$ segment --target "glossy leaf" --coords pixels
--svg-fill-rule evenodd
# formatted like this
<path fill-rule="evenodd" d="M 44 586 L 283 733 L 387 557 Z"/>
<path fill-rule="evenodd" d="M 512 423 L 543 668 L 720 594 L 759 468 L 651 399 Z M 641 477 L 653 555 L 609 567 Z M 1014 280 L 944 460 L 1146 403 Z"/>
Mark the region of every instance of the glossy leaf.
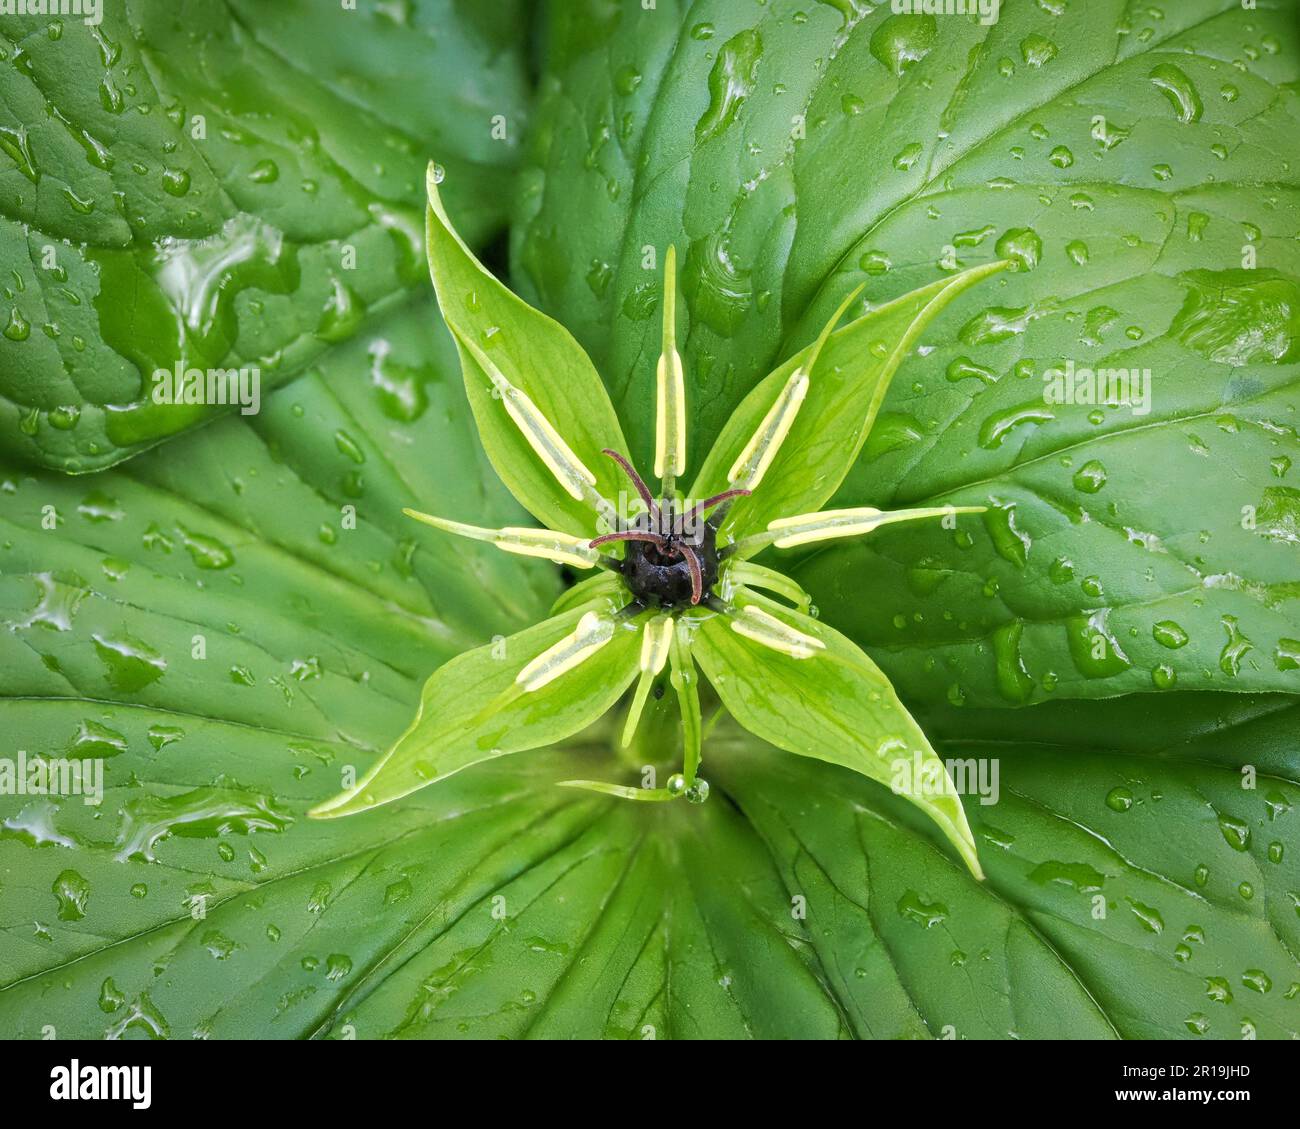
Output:
<path fill-rule="evenodd" d="M 842 297 L 863 281 L 874 304 L 928 284 L 949 269 L 1003 257 L 1034 264 L 1010 300 L 975 291 L 926 343 L 938 344 L 988 308 L 1025 308 L 1029 298 L 1097 294 L 1097 303 L 1137 313 L 1102 293 L 1110 283 L 1147 277 L 1158 254 L 1168 262 L 1217 244 L 1239 267 L 1246 221 L 1260 229 L 1260 266 L 1293 262 L 1291 202 L 1296 173 L 1282 139 L 1294 132 L 1294 110 L 1281 88 L 1295 80 L 1295 24 L 1283 9 L 1244 10 L 1229 0 L 1200 0 L 1137 11 L 1123 0 L 1079 4 L 1004 4 L 995 23 L 892 12 L 889 5 L 769 3 L 756 10 L 722 0 L 660 5 L 654 16 L 593 0 L 574 0 L 551 20 L 539 123 L 529 147 L 512 246 L 519 284 L 582 340 L 605 377 L 641 459 L 654 380 L 646 359 L 657 351 L 656 291 L 642 261 L 646 248 L 676 244 L 682 262 L 683 354 L 696 423 L 692 443 L 697 461 L 754 383 L 813 337 Z M 1187 77 L 1187 111 L 1158 80 L 1170 65 Z M 1005 317 L 1004 354 L 1042 360 L 1017 338 L 1015 317 Z M 1266 201 L 1251 186 L 1261 182 L 1288 187 Z M 903 410 L 912 398 L 904 385 L 887 410 Z M 1228 63 L 1220 44 L 1250 43 Z M 1043 267 L 1069 287 L 1038 285 Z M 999 375 L 1012 367 L 975 359 Z M 553 253 L 562 233 L 568 255 Z"/>
<path fill-rule="evenodd" d="M 871 450 L 835 501 L 892 507 L 974 503 L 990 507 L 981 519 L 963 519 L 955 531 L 924 523 L 882 530 L 865 540 L 825 546 L 793 571 L 834 623 L 875 654 L 893 681 L 910 696 L 987 705 L 1019 705 L 1063 696 L 1098 697 L 1155 690 L 1295 691 L 1300 688 L 1300 587 L 1296 586 L 1295 488 L 1287 485 L 1300 450 L 1290 419 L 1300 374 L 1295 366 L 1266 363 L 1242 366 L 1207 361 L 1179 338 L 1179 311 L 1188 291 L 1161 284 L 1160 316 L 1170 327 L 1140 347 L 1153 372 L 1187 376 L 1154 386 L 1152 410 L 1144 417 L 1106 408 L 1107 428 L 1090 421 L 1100 410 L 1082 404 L 1050 409 L 1053 420 L 1032 423 L 1022 383 L 997 384 L 945 408 L 942 427 L 895 450 Z M 1047 320 L 1026 330 L 1027 347 L 1048 356 L 1070 347 L 1076 331 L 1066 320 Z M 988 421 L 1010 427 L 1005 443 L 981 443 Z M 876 599 L 853 599 L 867 575 Z"/>
<path fill-rule="evenodd" d="M 821 644 L 823 648 L 801 658 L 786 654 L 737 633 L 728 617 L 717 615 L 703 622 L 693 649 L 704 672 L 731 715 L 751 732 L 786 751 L 840 765 L 886 785 L 897 784 L 940 828 L 974 875 L 982 877 L 974 841 L 961 806 L 943 764 L 877 667 L 851 641 L 812 618 L 754 593 L 738 593 L 734 600 L 739 608 L 756 607 Z"/>
<path fill-rule="evenodd" d="M 44 465 L 79 472 L 111 465 L 172 435 L 239 408 L 227 403 L 156 403 L 155 370 L 259 370 L 261 395 L 299 374 L 330 348 L 374 329 L 424 276 L 422 217 L 428 147 L 435 147 L 450 176 L 448 205 L 469 239 L 478 243 L 501 225 L 505 187 L 525 124 L 527 85 L 519 39 L 527 21 L 513 0 L 495 21 L 455 18 L 464 6 L 449 0 L 417 0 L 400 8 L 369 2 L 348 8 L 304 1 L 137 0 L 102 4 L 102 23 L 37 15 L 6 16 L 0 36 L 0 177 L 5 203 L 0 235 L 8 298 L 0 308 L 0 445 Z M 507 123 L 505 140 L 491 138 L 493 114 Z M 235 394 L 254 407 L 250 381 Z"/>
<path fill-rule="evenodd" d="M 835 506 L 989 505 L 982 525 L 963 521 L 955 532 L 921 524 L 819 552 L 797 576 L 830 621 L 865 647 L 909 699 L 991 706 L 1180 689 L 1295 692 L 1300 686 L 1294 528 L 1299 277 L 1297 168 L 1284 139 L 1297 132 L 1298 31 L 1288 12 L 1208 0 L 1144 9 L 1104 0 L 1084 5 L 1005 4 L 996 24 L 822 5 L 769 3 L 760 13 L 703 1 L 656 22 L 582 5 L 555 27 L 554 67 L 513 238 L 520 279 L 579 335 L 599 364 L 630 427 L 644 417 L 656 320 L 638 257 L 643 246 L 675 241 L 683 260 L 682 348 L 699 444 L 721 431 L 756 380 L 814 336 L 847 292 L 864 283 L 871 302 L 897 297 L 951 270 L 1006 257 L 1020 267 L 957 298 L 908 355 Z M 1151 370 L 1147 408 L 1047 402 L 1047 376 L 1063 367 Z M 598 292 L 540 254 L 560 228 L 574 233 L 572 261 L 605 264 Z M 1247 44 L 1225 60 L 1223 43 Z M 790 133 L 797 112 L 807 136 Z"/>
<path fill-rule="evenodd" d="M 1270 780 L 1265 794 L 1242 793 L 1237 770 L 1200 761 L 1123 756 L 1072 746 L 1070 788 L 1061 790 L 1061 750 L 965 745 L 957 753 L 1001 758 L 1000 803 L 969 812 L 989 856 L 989 879 L 978 884 L 936 843 L 937 831 L 916 808 L 853 772 L 775 751 L 746 735 L 716 734 L 707 764 L 715 793 L 707 805 L 631 803 L 555 786 L 555 781 L 611 766 L 589 749 L 535 754 L 480 766 L 397 803 L 339 825 L 302 818 L 329 783 L 316 773 L 295 777 L 296 758 L 276 734 L 215 725 L 156 755 L 149 748 L 149 715 L 122 705 L 100 707 L 129 746 L 109 772 L 138 775 L 143 796 L 185 795 L 195 758 L 236 755 L 249 786 L 276 792 L 283 826 L 248 835 L 204 827 L 157 842 L 154 863 L 116 861 L 114 841 L 71 803 L 50 814 L 46 829 L 77 845 L 33 847 L 10 834 L 0 840 L 2 865 L 22 867 L 22 886 L 6 885 L 6 922 L 42 925 L 49 937 L 5 946 L 0 1025 L 17 1037 L 37 1037 L 46 1023 L 70 1037 L 309 1036 L 332 1038 L 962 1038 L 1107 1037 L 1240 1038 L 1247 1023 L 1259 1039 L 1298 1034 L 1288 990 L 1297 936 L 1294 914 L 1269 912 L 1295 886 L 1293 812 L 1269 819 L 1268 794 L 1300 806 L 1295 780 Z M 57 740 L 74 715 L 65 704 L 8 703 L 34 736 Z M 87 880 L 82 919 L 62 919 L 54 886 L 69 867 Z M 1227 845 L 1205 796 L 1250 825 L 1246 852 Z M 206 873 L 206 921 L 183 912 L 197 868 Z M 1135 795 L 1126 812 L 1105 802 L 1122 785 Z M 1269 842 L 1286 841 L 1282 863 L 1270 861 Z M 1093 917 L 1094 894 L 1106 899 L 1106 917 Z M 230 863 L 216 857 L 221 844 L 238 849 Z M 253 870 L 249 847 L 265 860 Z"/>
<path fill-rule="evenodd" d="M 1004 255 L 1023 268 L 962 294 L 920 337 L 835 505 L 991 504 L 952 532 L 916 523 L 806 557 L 801 573 L 817 593 L 810 633 L 844 621 L 892 674 L 938 755 L 978 771 L 963 809 L 988 877 L 975 882 L 930 813 L 859 771 L 772 748 L 705 704 L 704 805 L 641 787 L 678 769 L 674 694 L 650 700 L 632 751 L 619 753 L 617 711 L 560 747 L 493 760 L 345 821 L 306 818 L 399 739 L 430 669 L 536 622 L 558 593 L 554 568 L 414 527 L 403 506 L 490 528 L 525 524 L 478 448 L 453 350 L 425 290 L 372 304 L 354 334 L 249 419 L 229 418 L 84 481 L 5 462 L 0 470 L 0 724 L 25 753 L 100 758 L 107 788 L 98 808 L 74 796 L 0 796 L 0 1033 L 13 1037 L 776 1038 L 1298 1038 L 1300 721 L 1296 695 L 1186 691 L 1186 685 L 1291 687 L 1293 403 L 1295 26 L 1285 9 L 1245 12 L 1229 1 L 1006 5 L 997 24 L 893 16 L 885 5 L 659 1 L 659 10 L 579 0 L 549 6 L 539 60 L 547 92 L 514 244 L 550 309 L 591 348 L 649 465 L 662 248 L 678 243 L 692 471 L 755 382 L 807 343 L 864 275 L 873 305 Z M 220 223 L 230 198 L 278 184 L 299 220 L 326 224 L 319 263 L 336 268 L 338 231 L 361 232 L 358 279 L 389 270 L 365 210 L 345 214 L 331 202 L 434 154 L 446 163 L 450 212 L 468 233 L 501 199 L 442 149 L 443 97 L 411 103 L 423 86 L 485 75 L 482 100 L 449 107 L 486 162 L 509 161 L 518 20 L 466 4 L 433 43 L 418 34 L 436 3 L 368 4 L 297 35 L 306 4 L 134 2 L 106 12 L 102 44 L 63 20 L 61 48 L 43 19 L 5 52 L 0 167 L 18 267 L 37 262 L 62 198 L 51 174 L 33 191 L 23 162 L 61 137 L 78 169 L 81 125 L 112 132 L 115 190 L 144 238 L 192 233 L 141 225 L 177 219 L 146 133 L 194 109 L 257 141 L 208 134 L 217 191 L 192 182 L 182 210 Z M 1041 374 L 1055 363 L 1144 356 L 1159 359 L 1148 416 L 1073 408 L 1044 419 Z M 1102 599 L 1130 661 L 1144 632 L 1178 659 L 1173 692 L 1119 670 L 1080 680 L 1057 629 Z M 235 298 L 239 349 L 311 330 L 331 297 L 305 284 L 311 317 L 251 285 Z M 31 274 L 10 288 L 32 340 L 85 341 L 106 381 L 115 371 L 92 333 L 47 337 L 28 313 Z M 607 573 L 561 595 L 558 614 L 577 619 L 612 596 Z M 1172 600 L 1187 641 L 1126 617 Z M 318 57 L 349 76 L 323 95 L 311 89 Z M 56 385 L 57 363 L 22 370 L 24 392 Z M 88 410 L 70 432 L 37 420 L 51 444 L 87 437 Z M 747 561 L 752 579 L 800 601 L 802 592 Z M 153 114 L 110 114 L 116 90 L 130 108 L 160 90 Z M 272 146 L 280 180 L 243 181 Z M 479 108 L 507 114 L 506 144 L 484 130 Z M 143 12 L 153 29 L 141 40 L 118 32 Z"/>
<path fill-rule="evenodd" d="M 1299 1034 L 1288 995 L 1300 933 L 1288 899 L 1297 886 L 1299 786 L 1294 699 L 1170 694 L 1141 702 L 1069 703 L 1015 712 L 1025 738 L 1006 728 L 1006 711 L 959 711 L 925 723 L 959 738 L 938 752 L 1000 764 L 998 804 L 965 802 L 989 877 L 976 884 L 923 811 L 855 771 L 774 750 L 722 723 L 707 738 L 708 804 L 632 803 L 555 785 L 578 778 L 636 786 L 641 772 L 610 755 L 615 733 L 598 731 L 568 751 L 539 751 L 476 766 L 375 811 L 332 822 L 305 815 L 335 792 L 344 766 L 371 764 L 400 732 L 431 665 L 542 614 L 545 567 L 469 543 L 458 555 L 413 548 L 403 503 L 458 513 L 486 487 L 485 521 L 517 520 L 479 459 L 450 351 L 420 356 L 427 311 L 420 303 L 384 328 L 390 374 L 432 366 L 428 409 L 412 422 L 391 418 L 383 388 L 340 379 L 373 351 L 373 340 L 339 351 L 338 367 L 277 394 L 256 424 L 230 419 L 89 481 L 9 469 L 0 478 L 2 721 L 29 752 L 104 757 L 106 796 L 98 809 L 74 797 L 0 796 L 0 1031 L 34 1039 L 50 1024 L 64 1037 L 657 1037 L 1124 1037 L 1289 1038 Z M 166 669 L 142 686 L 152 655 L 113 666 L 95 637 L 119 643 L 123 632 L 153 649 Z M 335 441 L 342 428 L 366 454 L 363 497 L 348 476 L 358 465 Z M 360 509 L 355 531 L 338 524 L 348 499 Z M 1258 788 L 1241 789 L 1243 763 L 1259 767 Z M 45 503 L 63 519 L 55 531 L 39 527 Z M 207 637 L 206 659 L 191 658 L 195 633 Z M 379 449 L 421 454 L 386 465 Z"/>

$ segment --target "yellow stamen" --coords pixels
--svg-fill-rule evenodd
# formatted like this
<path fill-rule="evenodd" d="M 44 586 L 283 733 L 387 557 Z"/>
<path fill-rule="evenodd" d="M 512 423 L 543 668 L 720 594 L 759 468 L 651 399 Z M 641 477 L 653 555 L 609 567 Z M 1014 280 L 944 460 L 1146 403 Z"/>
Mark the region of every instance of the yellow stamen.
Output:
<path fill-rule="evenodd" d="M 809 378 L 803 371 L 797 369 L 787 381 L 775 402 L 728 473 L 728 482 L 734 487 L 752 490 L 757 488 L 792 426 L 808 390 Z"/>
<path fill-rule="evenodd" d="M 788 548 L 834 538 L 853 536 L 869 532 L 882 525 L 933 517 L 944 517 L 955 514 L 984 512 L 985 507 L 961 507 L 944 506 L 918 508 L 895 511 L 882 511 L 869 507 L 825 511 L 776 519 L 769 523 L 768 532 L 777 535 L 770 539 L 777 548 Z"/>
<path fill-rule="evenodd" d="M 671 494 L 676 476 L 684 473 L 686 466 L 686 420 L 683 363 L 676 347 L 675 304 L 676 270 L 675 247 L 668 246 L 665 265 L 662 350 L 657 366 L 656 441 L 654 473 L 663 481 L 663 494 Z"/>
<path fill-rule="evenodd" d="M 613 637 L 615 625 L 612 619 L 603 617 L 594 612 L 588 612 L 583 615 L 574 631 L 545 651 L 525 666 L 516 677 L 516 682 L 526 692 L 536 691 L 579 665 L 609 643 Z"/>
<path fill-rule="evenodd" d="M 672 618 L 667 615 L 660 615 L 647 622 L 644 628 L 640 660 L 640 671 L 656 675 L 661 672 L 667 660 L 674 627 Z"/>
<path fill-rule="evenodd" d="M 755 605 L 747 605 L 730 618 L 730 626 L 736 633 L 797 659 L 811 658 L 817 651 L 825 649 L 825 644 L 820 640 L 797 630 Z"/>
<path fill-rule="evenodd" d="M 511 418 L 534 451 L 573 499 L 595 501 L 598 497 L 593 489 L 597 478 L 582 462 L 525 392 L 513 385 L 489 357 L 468 337 L 457 333 L 458 339 L 488 376 Z"/>
<path fill-rule="evenodd" d="M 515 527 L 492 529 L 452 521 L 410 509 L 403 509 L 404 514 L 447 533 L 489 543 L 507 552 L 541 558 L 580 569 L 592 569 L 600 560 L 600 551 L 590 548 L 588 540 L 565 533 L 550 530 Z"/>
<path fill-rule="evenodd" d="M 861 535 L 884 525 L 934 517 L 948 518 L 952 515 L 985 512 L 986 506 L 940 506 L 891 511 L 882 511 L 869 507 L 839 510 L 831 510 L 776 519 L 770 522 L 766 531 L 742 538 L 731 546 L 730 553 L 738 562 L 743 561 L 770 545 L 788 548 L 830 539 Z"/>
<path fill-rule="evenodd" d="M 824 345 L 846 311 L 863 289 L 860 285 L 846 297 L 822 329 L 817 339 L 809 349 L 802 364 L 792 373 L 778 398 L 729 472 L 728 479 L 732 486 L 756 489 L 788 434 L 807 392 L 810 378 Z"/>

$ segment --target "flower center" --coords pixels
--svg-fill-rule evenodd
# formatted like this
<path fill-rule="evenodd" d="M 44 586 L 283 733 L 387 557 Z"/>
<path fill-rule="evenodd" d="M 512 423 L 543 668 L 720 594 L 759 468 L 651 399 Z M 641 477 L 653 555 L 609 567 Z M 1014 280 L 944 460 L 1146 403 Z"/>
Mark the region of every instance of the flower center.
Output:
<path fill-rule="evenodd" d="M 621 564 L 621 572 L 634 597 L 647 606 L 673 608 L 697 604 L 692 574 L 692 556 L 699 567 L 700 599 L 706 598 L 718 576 L 718 558 L 715 527 L 698 514 L 681 529 L 669 510 L 664 510 L 657 530 L 649 514 L 642 514 L 633 522 L 632 529 L 660 533 L 660 542 L 629 540 L 626 544 L 626 554 Z"/>

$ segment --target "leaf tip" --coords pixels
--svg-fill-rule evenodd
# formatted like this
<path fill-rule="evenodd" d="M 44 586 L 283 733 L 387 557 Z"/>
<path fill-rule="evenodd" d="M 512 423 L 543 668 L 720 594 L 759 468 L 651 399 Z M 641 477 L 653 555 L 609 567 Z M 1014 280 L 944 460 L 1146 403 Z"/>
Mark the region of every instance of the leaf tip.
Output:
<path fill-rule="evenodd" d="M 440 186 L 445 179 L 445 169 L 434 160 L 430 160 L 426 169 L 426 190 L 428 202 L 426 229 L 430 236 L 434 231 L 434 224 L 443 229 L 443 233 L 451 235 L 475 265 L 481 270 L 483 269 L 462 239 L 452 223 L 440 194 Z M 426 249 L 432 264 L 432 247 Z"/>
<path fill-rule="evenodd" d="M 440 212 L 441 206 L 439 187 L 445 176 L 443 168 L 431 158 L 426 167 L 426 190 L 430 205 Z"/>

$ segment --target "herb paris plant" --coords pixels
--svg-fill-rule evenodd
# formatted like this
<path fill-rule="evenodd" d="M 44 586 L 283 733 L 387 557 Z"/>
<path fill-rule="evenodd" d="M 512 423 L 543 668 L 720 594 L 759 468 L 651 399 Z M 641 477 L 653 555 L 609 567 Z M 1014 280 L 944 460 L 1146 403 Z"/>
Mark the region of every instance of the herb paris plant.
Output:
<path fill-rule="evenodd" d="M 103 800 L 0 793 L 0 1031 L 10 1038 L 801 1038 L 1299 1038 L 1300 881 L 1295 498 L 1297 385 L 1297 29 L 1292 5 L 1007 3 L 997 24 L 893 14 L 888 5 L 567 2 L 548 6 L 557 34 L 528 48 L 516 5 L 416 4 L 135 0 L 105 5 L 102 28 L 32 16 L 2 19 L 7 153 L 9 302 L 31 332 L 0 338 L 11 398 L 0 454 L 0 705 L 14 758 L 103 758 Z M 664 668 L 625 757 L 608 738 L 621 712 L 554 746 L 496 760 L 339 823 L 304 816 L 384 755 L 414 713 L 429 673 L 458 654 L 542 620 L 561 587 L 555 566 L 432 532 L 401 515 L 404 505 L 490 527 L 536 525 L 505 492 L 475 431 L 456 346 L 417 276 L 425 149 L 447 155 L 442 199 L 466 242 L 480 249 L 516 193 L 511 286 L 575 335 L 609 389 L 634 466 L 652 473 L 663 249 L 676 243 L 691 493 L 716 494 L 793 363 L 702 472 L 706 455 L 756 382 L 806 344 L 859 282 L 878 305 L 992 257 L 1038 258 L 956 297 L 928 327 L 875 414 L 871 397 L 925 298 L 831 334 L 777 463 L 730 515 L 748 523 L 825 507 L 988 505 L 953 531 L 923 520 L 776 554 L 830 622 L 878 663 L 946 762 L 1001 763 L 997 803 L 964 801 L 986 880 L 975 881 L 920 808 L 855 771 L 777 749 L 724 717 L 704 728 L 708 803 L 634 803 L 555 783 L 581 777 L 635 782 L 632 765 L 677 770 L 677 702 Z M 95 262 L 144 263 L 160 237 L 200 255 L 237 212 L 236 234 L 274 228 L 303 269 L 294 294 L 268 293 L 261 258 L 204 274 L 238 320 L 225 365 L 285 351 L 263 374 L 262 411 L 110 448 L 97 404 L 134 401 L 140 374 L 114 347 L 155 287 L 114 285 Z M 574 437 L 588 421 L 493 351 L 508 342 L 550 351 L 549 331 L 464 305 L 465 283 L 449 315 L 536 401 L 614 497 L 626 476 Z M 1042 371 L 1065 362 L 1151 366 L 1152 412 L 1026 411 Z M 854 443 L 875 418 L 853 470 L 830 499 L 780 465 Z M 1098 616 L 1128 662 L 1074 663 L 1084 624 Z M 337 276 L 368 306 L 313 337 Z M 1199 120 L 1180 120 L 1161 81 L 1175 66 L 1200 95 Z M 785 666 L 819 694 L 834 669 L 822 654 Z M 821 721 L 772 709 L 792 741 Z M 496 401 L 498 463 L 517 430 Z M 512 144 L 529 155 L 520 183 L 504 181 Z M 158 190 L 163 171 L 192 178 L 184 197 Z M 535 111 L 528 110 L 525 57 L 542 73 Z M 508 117 L 510 143 L 489 140 L 486 118 Z M 572 500 L 537 463 L 544 483 L 557 510 Z M 342 243 L 356 246 L 358 270 L 340 271 Z M 50 243 L 67 281 L 42 267 Z M 1244 242 L 1261 265 L 1238 271 Z"/>
<path fill-rule="evenodd" d="M 927 507 L 887 512 L 868 507 L 791 514 L 796 502 L 821 503 L 837 488 L 865 436 L 890 376 L 922 327 L 954 294 L 1007 265 L 984 265 L 863 315 L 842 331 L 890 325 L 894 306 L 913 311 L 900 340 L 875 346 L 889 358 L 860 409 L 850 456 L 839 445 L 812 445 L 824 402 L 809 394 L 822 383 L 822 351 L 857 292 L 844 301 L 813 344 L 757 386 L 719 438 L 691 492 L 683 495 L 677 481 L 686 471 L 687 413 L 682 362 L 676 346 L 676 255 L 670 246 L 665 261 L 662 350 L 657 367 L 655 474 L 661 484 L 657 497 L 632 465 L 611 404 L 589 359 L 558 324 L 526 306 L 490 275 L 452 228 L 439 197 L 440 169 L 430 165 L 427 243 L 432 279 L 461 356 L 463 373 L 484 443 L 507 487 L 549 527 L 488 529 L 408 510 L 407 514 L 443 531 L 582 570 L 601 570 L 561 599 L 558 615 L 509 639 L 460 656 L 429 678 L 416 719 L 388 753 L 352 788 L 312 810 L 318 818 L 348 815 L 386 803 L 486 759 L 562 740 L 599 718 L 637 681 L 622 740 L 630 744 L 653 684 L 669 666 L 682 715 L 683 767 L 660 788 L 571 779 L 564 784 L 639 801 L 706 800 L 709 784 L 700 774 L 702 731 L 696 661 L 738 722 L 787 751 L 844 765 L 882 783 L 891 780 L 897 762 L 918 759 L 928 785 L 908 796 L 937 823 L 976 877 L 981 875 L 972 834 L 945 767 L 878 669 L 856 645 L 810 616 L 810 601 L 796 583 L 750 558 L 769 546 L 785 548 L 862 534 L 889 523 L 983 511 L 981 507 Z M 610 463 L 628 477 L 640 504 L 633 516 L 621 511 L 611 488 Z M 760 589 L 784 596 L 791 606 L 761 595 Z"/>

